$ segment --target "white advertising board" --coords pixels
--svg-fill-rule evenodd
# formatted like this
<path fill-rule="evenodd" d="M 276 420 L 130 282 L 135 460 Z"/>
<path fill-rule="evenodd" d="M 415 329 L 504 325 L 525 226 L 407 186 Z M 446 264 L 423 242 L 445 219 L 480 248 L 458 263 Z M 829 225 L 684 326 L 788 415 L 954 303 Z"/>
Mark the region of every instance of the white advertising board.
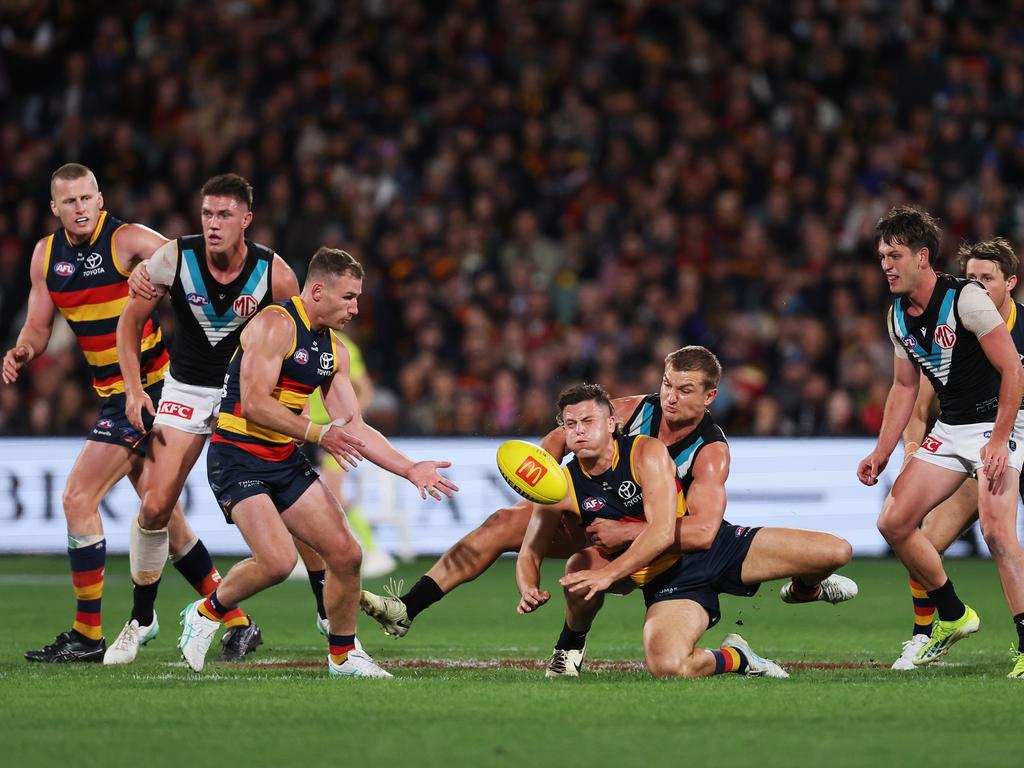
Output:
<path fill-rule="evenodd" d="M 870 451 L 874 441 L 862 439 L 733 439 L 727 519 L 736 524 L 801 527 L 830 531 L 849 540 L 858 555 L 882 555 L 888 549 L 874 526 L 877 513 L 902 461 L 896 454 L 877 487 L 863 487 L 854 476 L 857 462 Z M 499 476 L 493 458 L 501 439 L 441 438 L 433 439 L 397 439 L 393 442 L 413 459 L 441 459 L 453 462 L 448 474 L 461 489 L 451 501 L 421 500 L 412 485 L 366 463 L 351 474 L 350 495 L 377 528 L 379 540 L 385 548 L 400 555 L 439 554 L 494 511 L 519 499 Z M 0 439 L 0 552 L 62 553 L 66 549 L 66 536 L 61 497 L 67 475 L 83 442 L 78 438 Z M 226 524 L 207 485 L 205 452 L 189 477 L 182 499 L 189 521 L 213 553 L 242 554 L 248 551 L 234 526 Z M 124 480 L 111 491 L 101 508 L 110 552 L 126 553 L 128 522 L 138 509 L 138 500 L 130 484 Z"/>

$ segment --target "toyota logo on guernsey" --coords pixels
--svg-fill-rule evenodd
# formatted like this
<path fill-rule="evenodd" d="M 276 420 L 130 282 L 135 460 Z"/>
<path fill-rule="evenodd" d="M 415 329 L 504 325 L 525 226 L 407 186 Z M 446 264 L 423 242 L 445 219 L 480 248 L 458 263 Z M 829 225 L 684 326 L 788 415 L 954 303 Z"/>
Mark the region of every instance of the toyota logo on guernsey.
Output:
<path fill-rule="evenodd" d="M 74 274 L 76 268 L 74 264 L 66 261 L 61 261 L 54 265 L 54 269 L 55 273 L 63 277 L 68 277 Z"/>
<path fill-rule="evenodd" d="M 320 359 L 320 368 L 327 370 L 331 370 L 333 368 L 334 358 L 334 354 L 325 352 L 321 354 Z"/>
<path fill-rule="evenodd" d="M 637 493 L 637 486 L 631 481 L 626 480 L 621 483 L 618 489 L 618 495 L 623 499 L 628 500 L 634 497 Z"/>
<path fill-rule="evenodd" d="M 309 354 L 307 350 L 303 348 L 301 348 L 296 351 L 294 355 L 294 359 L 297 363 L 301 365 L 305 365 L 309 360 Z"/>
<path fill-rule="evenodd" d="M 94 269 L 99 266 L 102 261 L 102 255 L 93 251 L 85 260 L 85 266 L 89 269 Z"/>
<path fill-rule="evenodd" d="M 159 413 L 188 420 L 192 418 L 194 411 L 193 407 L 172 401 L 161 401 L 159 408 Z"/>
<path fill-rule="evenodd" d="M 547 468 L 531 457 L 527 457 L 513 473 L 531 487 L 535 487 L 547 472 Z"/>
<path fill-rule="evenodd" d="M 240 295 L 233 303 L 233 310 L 237 316 L 244 318 L 248 318 L 252 316 L 256 313 L 258 306 L 257 300 L 252 295 Z"/>

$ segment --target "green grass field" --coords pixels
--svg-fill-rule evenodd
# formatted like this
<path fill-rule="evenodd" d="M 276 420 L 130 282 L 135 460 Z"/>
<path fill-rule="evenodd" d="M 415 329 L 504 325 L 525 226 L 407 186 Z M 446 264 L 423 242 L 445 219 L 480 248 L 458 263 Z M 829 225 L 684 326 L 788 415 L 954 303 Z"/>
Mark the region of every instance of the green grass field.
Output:
<path fill-rule="evenodd" d="M 401 666 L 404 660 L 539 660 L 547 658 L 562 622 L 561 597 L 530 617 L 516 616 L 512 560 L 505 558 L 479 580 L 458 590 L 418 618 L 406 639 L 384 637 L 373 622 L 360 616 L 360 637 L 370 654 L 396 674 L 394 681 L 329 679 L 323 666 L 290 666 L 257 662 L 322 661 L 327 647 L 314 628 L 314 605 L 306 582 L 290 581 L 249 601 L 247 607 L 264 629 L 265 642 L 250 665 L 209 665 L 202 676 L 187 671 L 177 656 L 177 613 L 192 597 L 182 580 L 168 567 L 157 606 L 164 630 L 131 667 L 30 665 L 21 656 L 68 626 L 73 607 L 65 559 L 0 557 L 0 585 L 4 620 L 0 640 L 0 746 L 5 764 L 13 766 L 97 765 L 495 765 L 506 766 L 647 765 L 907 765 L 937 760 L 956 765 L 1019 765 L 1024 682 L 1005 680 L 1013 631 L 991 562 L 952 560 L 949 569 L 961 592 L 982 615 L 982 632 L 953 648 L 946 666 L 902 673 L 888 671 L 912 622 L 904 576 L 894 560 L 857 560 L 845 572 L 860 582 L 860 597 L 844 605 L 785 606 L 777 597 L 777 584 L 766 585 L 754 599 L 723 598 L 723 621 L 704 638 L 713 648 L 725 633 L 739 630 L 759 653 L 796 665 L 789 680 L 746 679 L 731 675 L 693 682 L 652 680 L 642 671 L 592 671 L 575 680 L 545 680 L 540 669 L 495 665 Z M 589 639 L 589 659 L 639 660 L 643 605 L 639 596 L 610 598 Z M 112 640 L 129 612 L 130 592 L 126 559 L 111 560 L 104 598 L 105 633 Z M 430 565 L 423 561 L 407 564 L 397 575 L 411 583 Z M 816 663 L 864 665 L 853 668 L 813 668 Z M 545 581 L 554 585 L 558 563 L 551 563 Z"/>

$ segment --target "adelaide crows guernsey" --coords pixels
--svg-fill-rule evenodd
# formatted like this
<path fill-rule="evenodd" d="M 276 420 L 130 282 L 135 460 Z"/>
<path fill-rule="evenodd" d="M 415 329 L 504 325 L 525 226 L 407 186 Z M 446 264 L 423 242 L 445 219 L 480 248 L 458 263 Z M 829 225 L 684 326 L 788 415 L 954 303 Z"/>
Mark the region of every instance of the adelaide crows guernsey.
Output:
<path fill-rule="evenodd" d="M 269 248 L 246 240 L 247 252 L 245 264 L 236 278 L 226 285 L 215 280 L 208 269 L 204 238 L 199 234 L 177 239 L 178 258 L 169 292 L 176 322 L 171 345 L 171 374 L 178 382 L 205 387 L 221 387 L 228 364 L 237 347 L 243 327 L 260 310 L 272 303 L 272 271 L 274 252 Z"/>
<path fill-rule="evenodd" d="M 693 481 L 693 465 L 700 451 L 708 445 L 718 442 L 727 442 L 724 432 L 715 422 L 709 411 L 705 411 L 705 415 L 696 427 L 682 439 L 668 446 L 669 453 L 676 465 L 676 474 L 684 496 L 688 491 Z M 646 435 L 657 439 L 662 416 L 659 394 L 654 393 L 644 397 L 624 425 L 623 430 L 626 435 Z"/>
<path fill-rule="evenodd" d="M 576 513 L 580 518 L 583 527 L 589 526 L 596 518 L 613 520 L 644 521 L 643 490 L 635 477 L 633 465 L 633 451 L 638 441 L 653 439 L 644 435 L 622 436 L 616 434 L 612 465 L 607 471 L 599 475 L 589 475 L 575 456 L 564 468 L 570 487 L 570 497 L 574 500 Z M 638 586 L 645 584 L 672 566 L 681 556 L 676 553 L 662 553 L 646 566 L 629 575 Z M 677 479 L 677 517 L 686 515 L 685 501 Z M 613 554 L 608 550 L 602 550 L 606 554 Z"/>
<path fill-rule="evenodd" d="M 947 424 L 956 425 L 995 421 L 1001 376 L 991 364 L 982 349 L 977 335 L 964 326 L 960 305 L 965 289 L 983 291 L 977 283 L 940 273 L 929 303 L 921 315 L 915 317 L 908 313 L 909 299 L 905 296 L 897 296 L 888 314 L 889 331 L 898 354 L 902 351 L 928 378 L 937 393 L 940 405 L 940 420 Z"/>
<path fill-rule="evenodd" d="M 291 319 L 295 328 L 294 342 L 283 360 L 278 380 L 271 396 L 297 415 L 302 412 L 311 393 L 325 381 L 331 378 L 337 370 L 338 340 L 330 329 L 312 330 L 304 307 L 299 297 L 295 296 L 283 302 L 268 306 L 263 312 L 282 312 Z M 262 459 L 277 461 L 287 458 L 295 450 L 296 441 L 291 437 L 249 421 L 242 414 L 240 388 L 240 369 L 246 349 L 240 345 L 229 365 L 217 427 L 210 441 L 230 443 Z"/>
<path fill-rule="evenodd" d="M 102 397 L 123 393 L 125 388 L 117 358 L 116 333 L 118 320 L 128 300 L 127 273 L 121 272 L 115 257 L 114 233 L 125 224 L 102 210 L 97 225 L 89 241 L 78 245 L 73 245 L 63 226 L 47 239 L 44 263 L 46 286 L 54 303 L 69 324 L 91 369 L 94 390 Z M 143 386 L 147 387 L 162 380 L 168 366 L 168 357 L 155 313 L 147 321 L 142 329 L 140 370 Z"/>

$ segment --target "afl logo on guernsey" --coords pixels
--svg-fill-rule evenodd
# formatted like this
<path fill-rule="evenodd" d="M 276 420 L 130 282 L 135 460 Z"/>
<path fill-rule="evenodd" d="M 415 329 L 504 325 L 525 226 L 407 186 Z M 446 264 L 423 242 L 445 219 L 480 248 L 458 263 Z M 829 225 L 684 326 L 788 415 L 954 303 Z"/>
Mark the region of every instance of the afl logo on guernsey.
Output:
<path fill-rule="evenodd" d="M 76 267 L 72 262 L 62 261 L 54 265 L 54 270 L 57 275 L 64 277 L 68 277 L 74 274 Z"/>
<path fill-rule="evenodd" d="M 188 293 L 186 296 L 186 300 L 190 305 L 199 307 L 209 304 L 209 299 L 204 295 L 196 293 Z"/>
<path fill-rule="evenodd" d="M 911 349 L 916 345 L 916 340 L 911 336 L 907 336 L 902 339 L 902 343 L 906 348 Z"/>
<path fill-rule="evenodd" d="M 954 346 L 956 339 L 956 332 L 948 325 L 944 324 L 937 327 L 935 331 L 935 341 L 942 349 L 949 349 Z"/>
<path fill-rule="evenodd" d="M 258 308 L 258 302 L 252 295 L 241 295 L 233 302 L 233 310 L 237 316 L 244 318 L 248 318 L 254 315 Z"/>
<path fill-rule="evenodd" d="M 582 505 L 585 510 L 589 512 L 596 512 L 604 508 L 606 503 L 604 499 L 600 497 L 589 497 L 584 500 Z"/>
<path fill-rule="evenodd" d="M 299 348 L 295 353 L 293 357 L 296 362 L 301 365 L 305 365 L 309 360 L 309 354 L 307 350 L 303 348 Z"/>

